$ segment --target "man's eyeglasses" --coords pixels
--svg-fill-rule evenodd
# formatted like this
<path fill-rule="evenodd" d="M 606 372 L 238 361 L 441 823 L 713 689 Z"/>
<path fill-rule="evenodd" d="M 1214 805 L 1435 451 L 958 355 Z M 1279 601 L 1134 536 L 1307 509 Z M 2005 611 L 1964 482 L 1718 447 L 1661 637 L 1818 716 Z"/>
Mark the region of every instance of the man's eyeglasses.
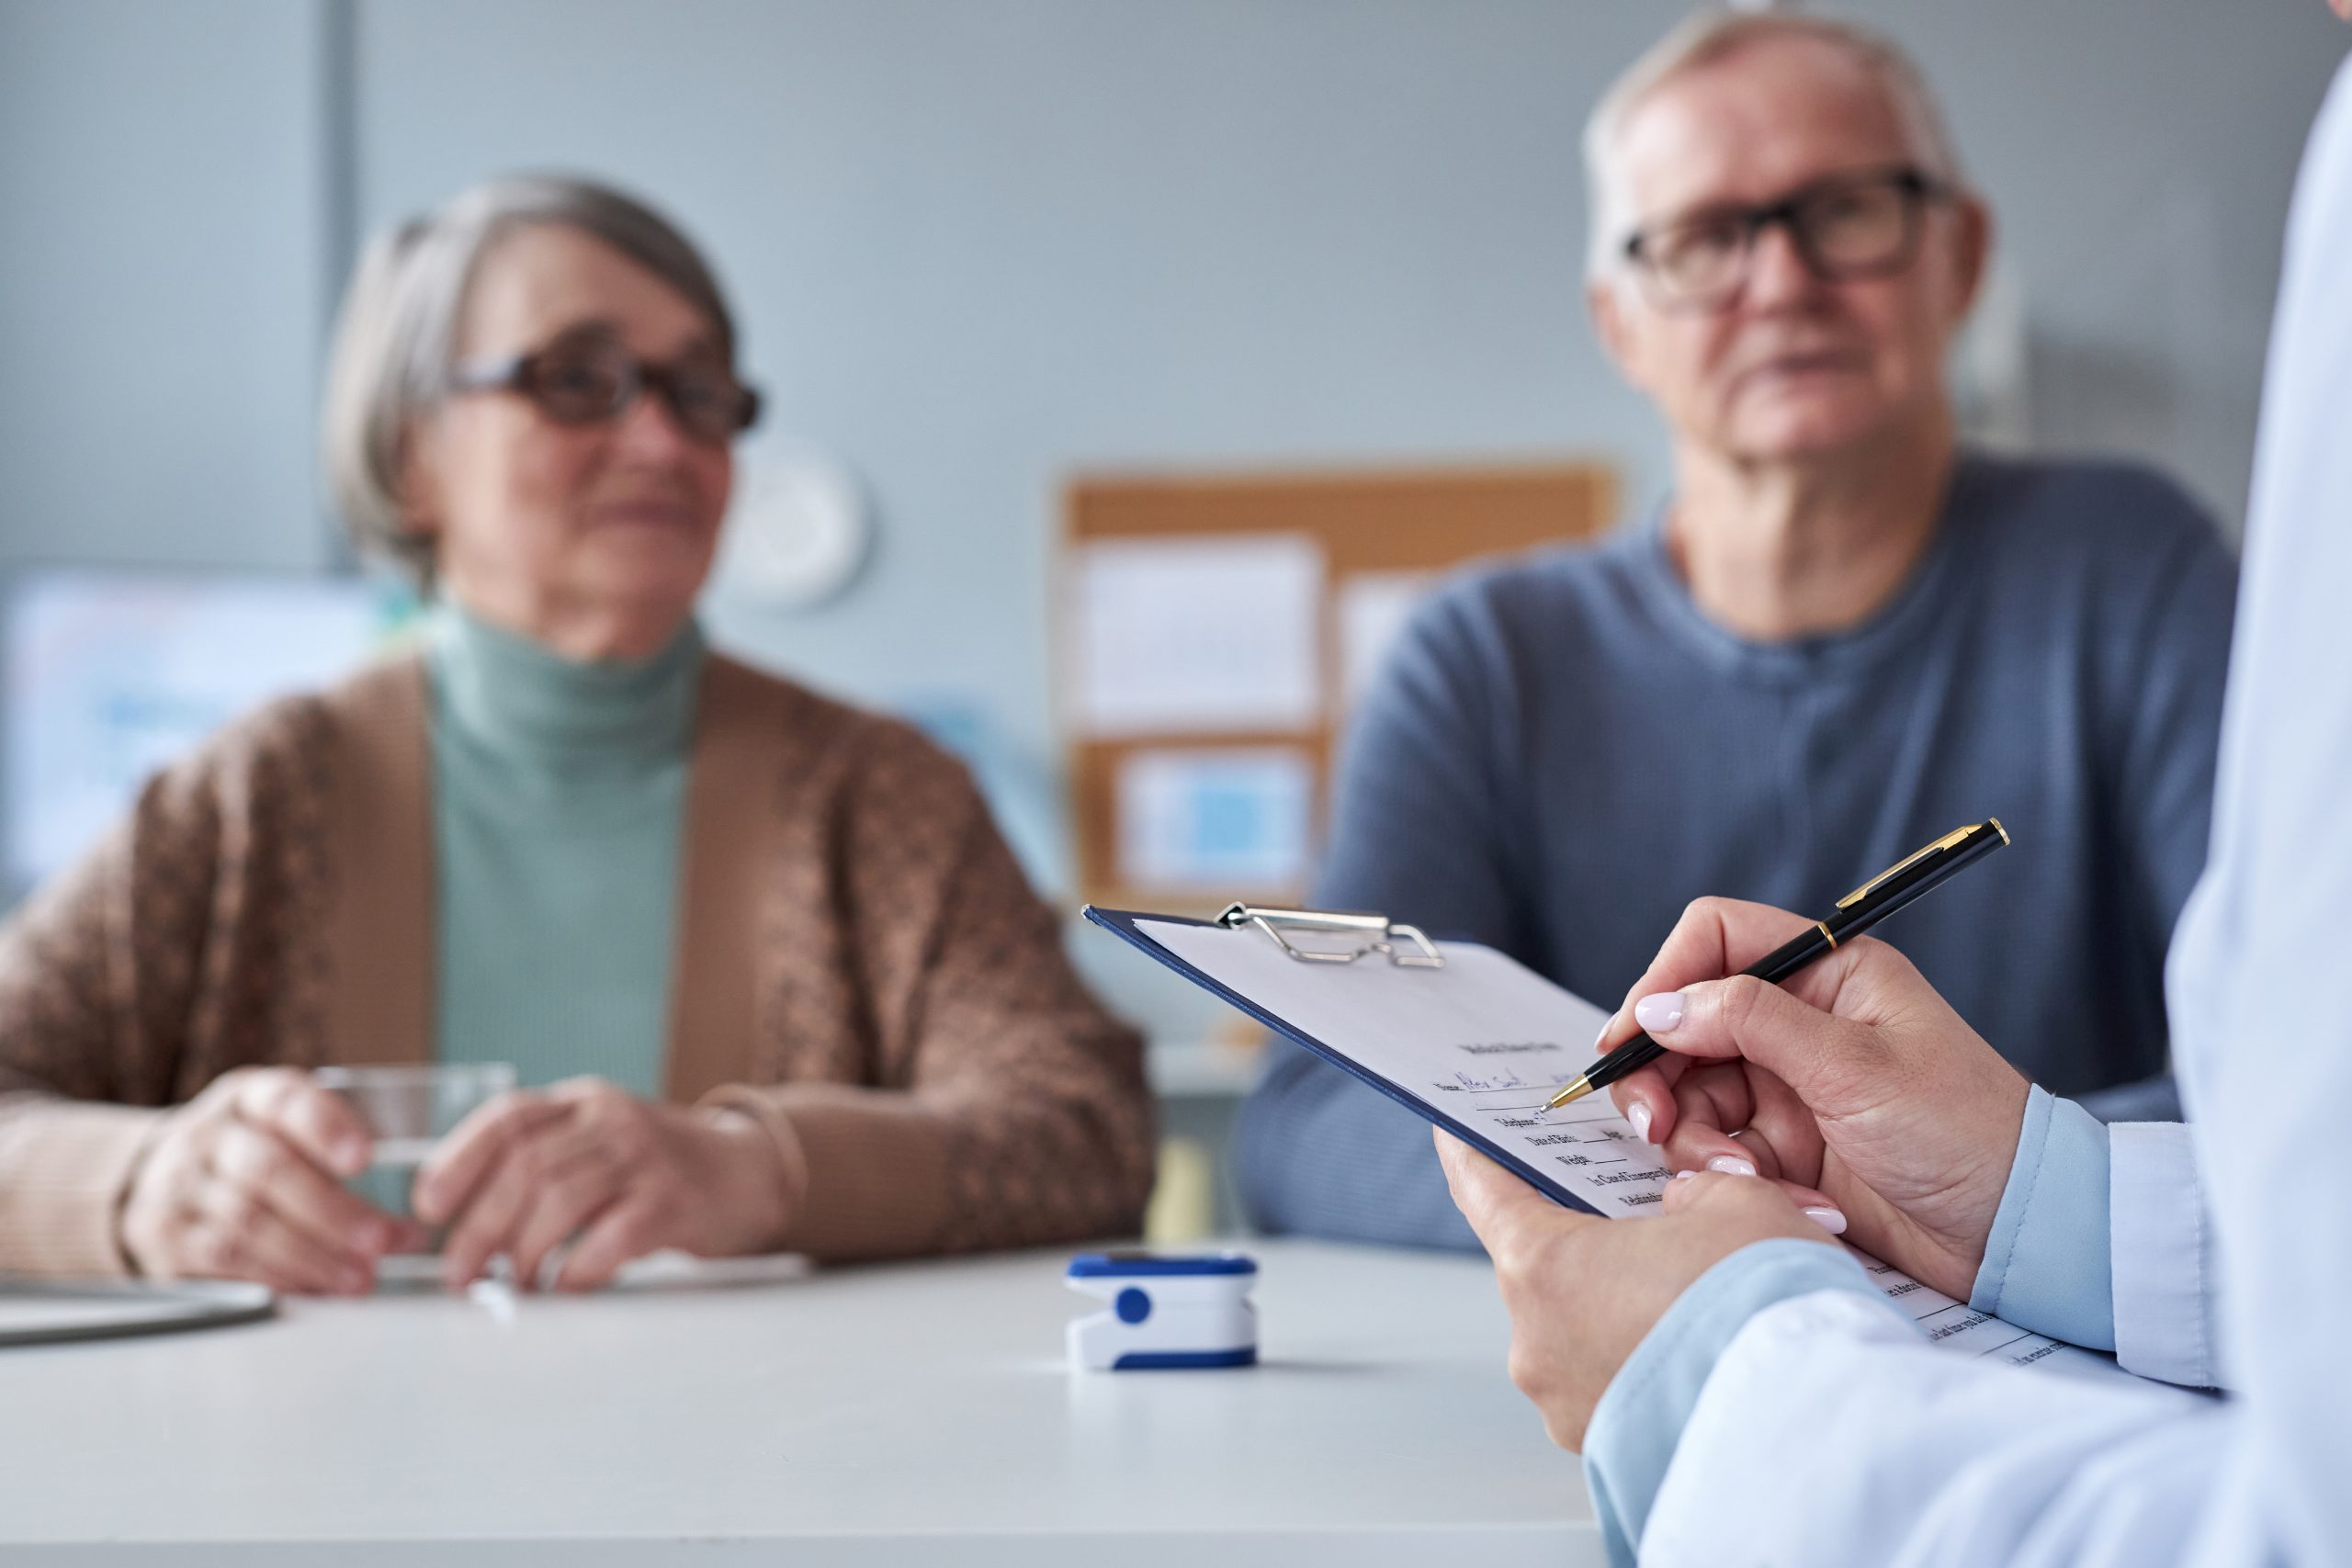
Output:
<path fill-rule="evenodd" d="M 644 390 L 660 396 L 682 430 L 698 442 L 722 446 L 755 423 L 761 405 L 758 391 L 741 383 L 723 366 L 690 359 L 665 366 L 643 362 L 610 339 L 601 336 L 560 339 L 546 348 L 519 355 L 469 361 L 456 367 L 448 384 L 456 392 L 512 391 L 526 397 L 555 423 L 578 427 L 619 418 Z"/>
<path fill-rule="evenodd" d="M 1770 226 L 1785 226 L 1798 256 L 1814 276 L 1827 282 L 1891 276 L 1906 269 L 1917 255 L 1926 205 L 1952 199 L 1953 187 L 1913 167 L 1831 176 L 1805 186 L 1776 203 L 1761 206 L 1709 208 L 1636 231 L 1624 242 L 1623 254 L 1638 271 L 1655 304 L 1679 313 L 1711 311 L 1727 307 L 1747 285 L 1757 239 Z"/>

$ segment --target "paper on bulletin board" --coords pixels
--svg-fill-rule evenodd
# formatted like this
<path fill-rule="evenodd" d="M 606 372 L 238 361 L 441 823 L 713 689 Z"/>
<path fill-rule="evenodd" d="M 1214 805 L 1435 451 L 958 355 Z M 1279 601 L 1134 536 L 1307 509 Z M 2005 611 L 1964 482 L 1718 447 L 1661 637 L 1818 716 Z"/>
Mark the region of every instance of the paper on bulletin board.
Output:
<path fill-rule="evenodd" d="M 1346 576 L 1338 586 L 1335 616 L 1339 646 L 1341 712 L 1351 711 L 1370 687 L 1388 652 L 1413 613 L 1435 581 L 1433 574 L 1419 572 L 1364 572 Z"/>
<path fill-rule="evenodd" d="M 1073 716 L 1081 733 L 1096 738 L 1312 729 L 1321 713 L 1319 615 L 1326 565 L 1320 546 L 1304 534 L 1227 538 L 1129 538 L 1095 541 L 1075 550 L 1069 585 L 1076 657 Z"/>
<path fill-rule="evenodd" d="M 1228 895 L 1235 890 L 1272 890 L 1302 886 L 1308 873 L 1313 770 L 1306 754 L 1295 747 L 1138 750 L 1121 759 L 1116 778 L 1118 877 L 1124 886 L 1149 890 Z"/>

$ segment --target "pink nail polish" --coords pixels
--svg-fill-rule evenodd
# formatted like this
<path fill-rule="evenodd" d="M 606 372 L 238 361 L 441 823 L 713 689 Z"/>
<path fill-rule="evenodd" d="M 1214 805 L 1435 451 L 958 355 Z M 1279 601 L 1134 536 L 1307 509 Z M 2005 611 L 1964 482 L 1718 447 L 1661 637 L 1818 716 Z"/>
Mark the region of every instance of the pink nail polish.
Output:
<path fill-rule="evenodd" d="M 1626 1111 L 1626 1119 L 1639 1138 L 1645 1143 L 1650 1141 L 1650 1133 L 1653 1120 L 1651 1111 L 1646 1105 L 1637 1102 Z"/>
<path fill-rule="evenodd" d="M 1757 1168 L 1751 1162 L 1728 1156 L 1717 1156 L 1710 1158 L 1706 1163 L 1706 1169 L 1719 1173 L 1736 1176 L 1756 1176 Z"/>
<path fill-rule="evenodd" d="M 1697 1172 L 1687 1169 L 1674 1171 L 1670 1179 L 1676 1181 L 1681 1181 L 1694 1179 Z"/>
<path fill-rule="evenodd" d="M 1849 1223 L 1842 1213 L 1833 1208 L 1820 1207 L 1806 1207 L 1801 1212 L 1834 1235 L 1845 1234 Z"/>
<path fill-rule="evenodd" d="M 1635 1017 L 1645 1032 L 1655 1036 L 1671 1032 L 1679 1025 L 1684 1015 L 1683 999 L 1679 992 L 1664 992 L 1643 998 L 1635 1005 Z"/>

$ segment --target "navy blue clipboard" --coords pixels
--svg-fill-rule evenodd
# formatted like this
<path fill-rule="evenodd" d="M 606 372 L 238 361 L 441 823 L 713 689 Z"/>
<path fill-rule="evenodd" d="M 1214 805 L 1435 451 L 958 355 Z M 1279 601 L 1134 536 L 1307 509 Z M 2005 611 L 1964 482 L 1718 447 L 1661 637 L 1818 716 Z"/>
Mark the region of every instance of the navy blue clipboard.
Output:
<path fill-rule="evenodd" d="M 1270 1029 L 1302 1046 L 1429 1122 L 1475 1147 L 1560 1205 L 1583 1213 L 1600 1213 L 1560 1183 L 1487 1138 L 1484 1134 L 1449 1116 L 1204 972 L 1158 942 L 1136 926 L 1139 920 L 1202 927 L 1216 923 L 1182 916 L 1112 909 L 1088 905 L 1081 910 L 1086 919 Z"/>

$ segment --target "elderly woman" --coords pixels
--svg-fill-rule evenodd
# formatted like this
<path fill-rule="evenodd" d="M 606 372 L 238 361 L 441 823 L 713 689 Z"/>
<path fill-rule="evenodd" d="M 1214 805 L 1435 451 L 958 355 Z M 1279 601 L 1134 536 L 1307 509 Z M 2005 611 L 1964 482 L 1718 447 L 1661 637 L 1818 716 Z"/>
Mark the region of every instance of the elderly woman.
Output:
<path fill-rule="evenodd" d="M 710 653 L 692 616 L 729 495 L 732 439 L 753 421 L 758 399 L 737 376 L 735 324 L 706 263 L 663 219 L 615 192 L 569 179 L 493 181 L 379 242 L 352 288 L 332 372 L 324 443 L 339 502 L 361 540 L 404 563 L 439 601 L 424 650 L 252 716 L 149 784 L 121 828 L 0 931 L 0 1271 L 238 1276 L 303 1292 L 369 1290 L 383 1255 L 420 1244 L 416 1224 L 369 1209 L 342 1185 L 369 1159 L 365 1129 L 305 1070 L 324 1063 L 513 1061 L 527 1089 L 485 1108 L 438 1146 L 413 1190 L 418 1218 L 448 1226 L 444 1277 L 459 1284 L 503 1253 L 526 1282 L 560 1242 L 575 1241 L 557 1283 L 588 1289 L 657 1247 L 716 1256 L 783 1249 L 839 1259 L 1064 1240 L 1132 1231 L 1151 1182 L 1151 1119 L 1136 1040 L 1085 994 L 964 771 L 914 731 Z"/>

